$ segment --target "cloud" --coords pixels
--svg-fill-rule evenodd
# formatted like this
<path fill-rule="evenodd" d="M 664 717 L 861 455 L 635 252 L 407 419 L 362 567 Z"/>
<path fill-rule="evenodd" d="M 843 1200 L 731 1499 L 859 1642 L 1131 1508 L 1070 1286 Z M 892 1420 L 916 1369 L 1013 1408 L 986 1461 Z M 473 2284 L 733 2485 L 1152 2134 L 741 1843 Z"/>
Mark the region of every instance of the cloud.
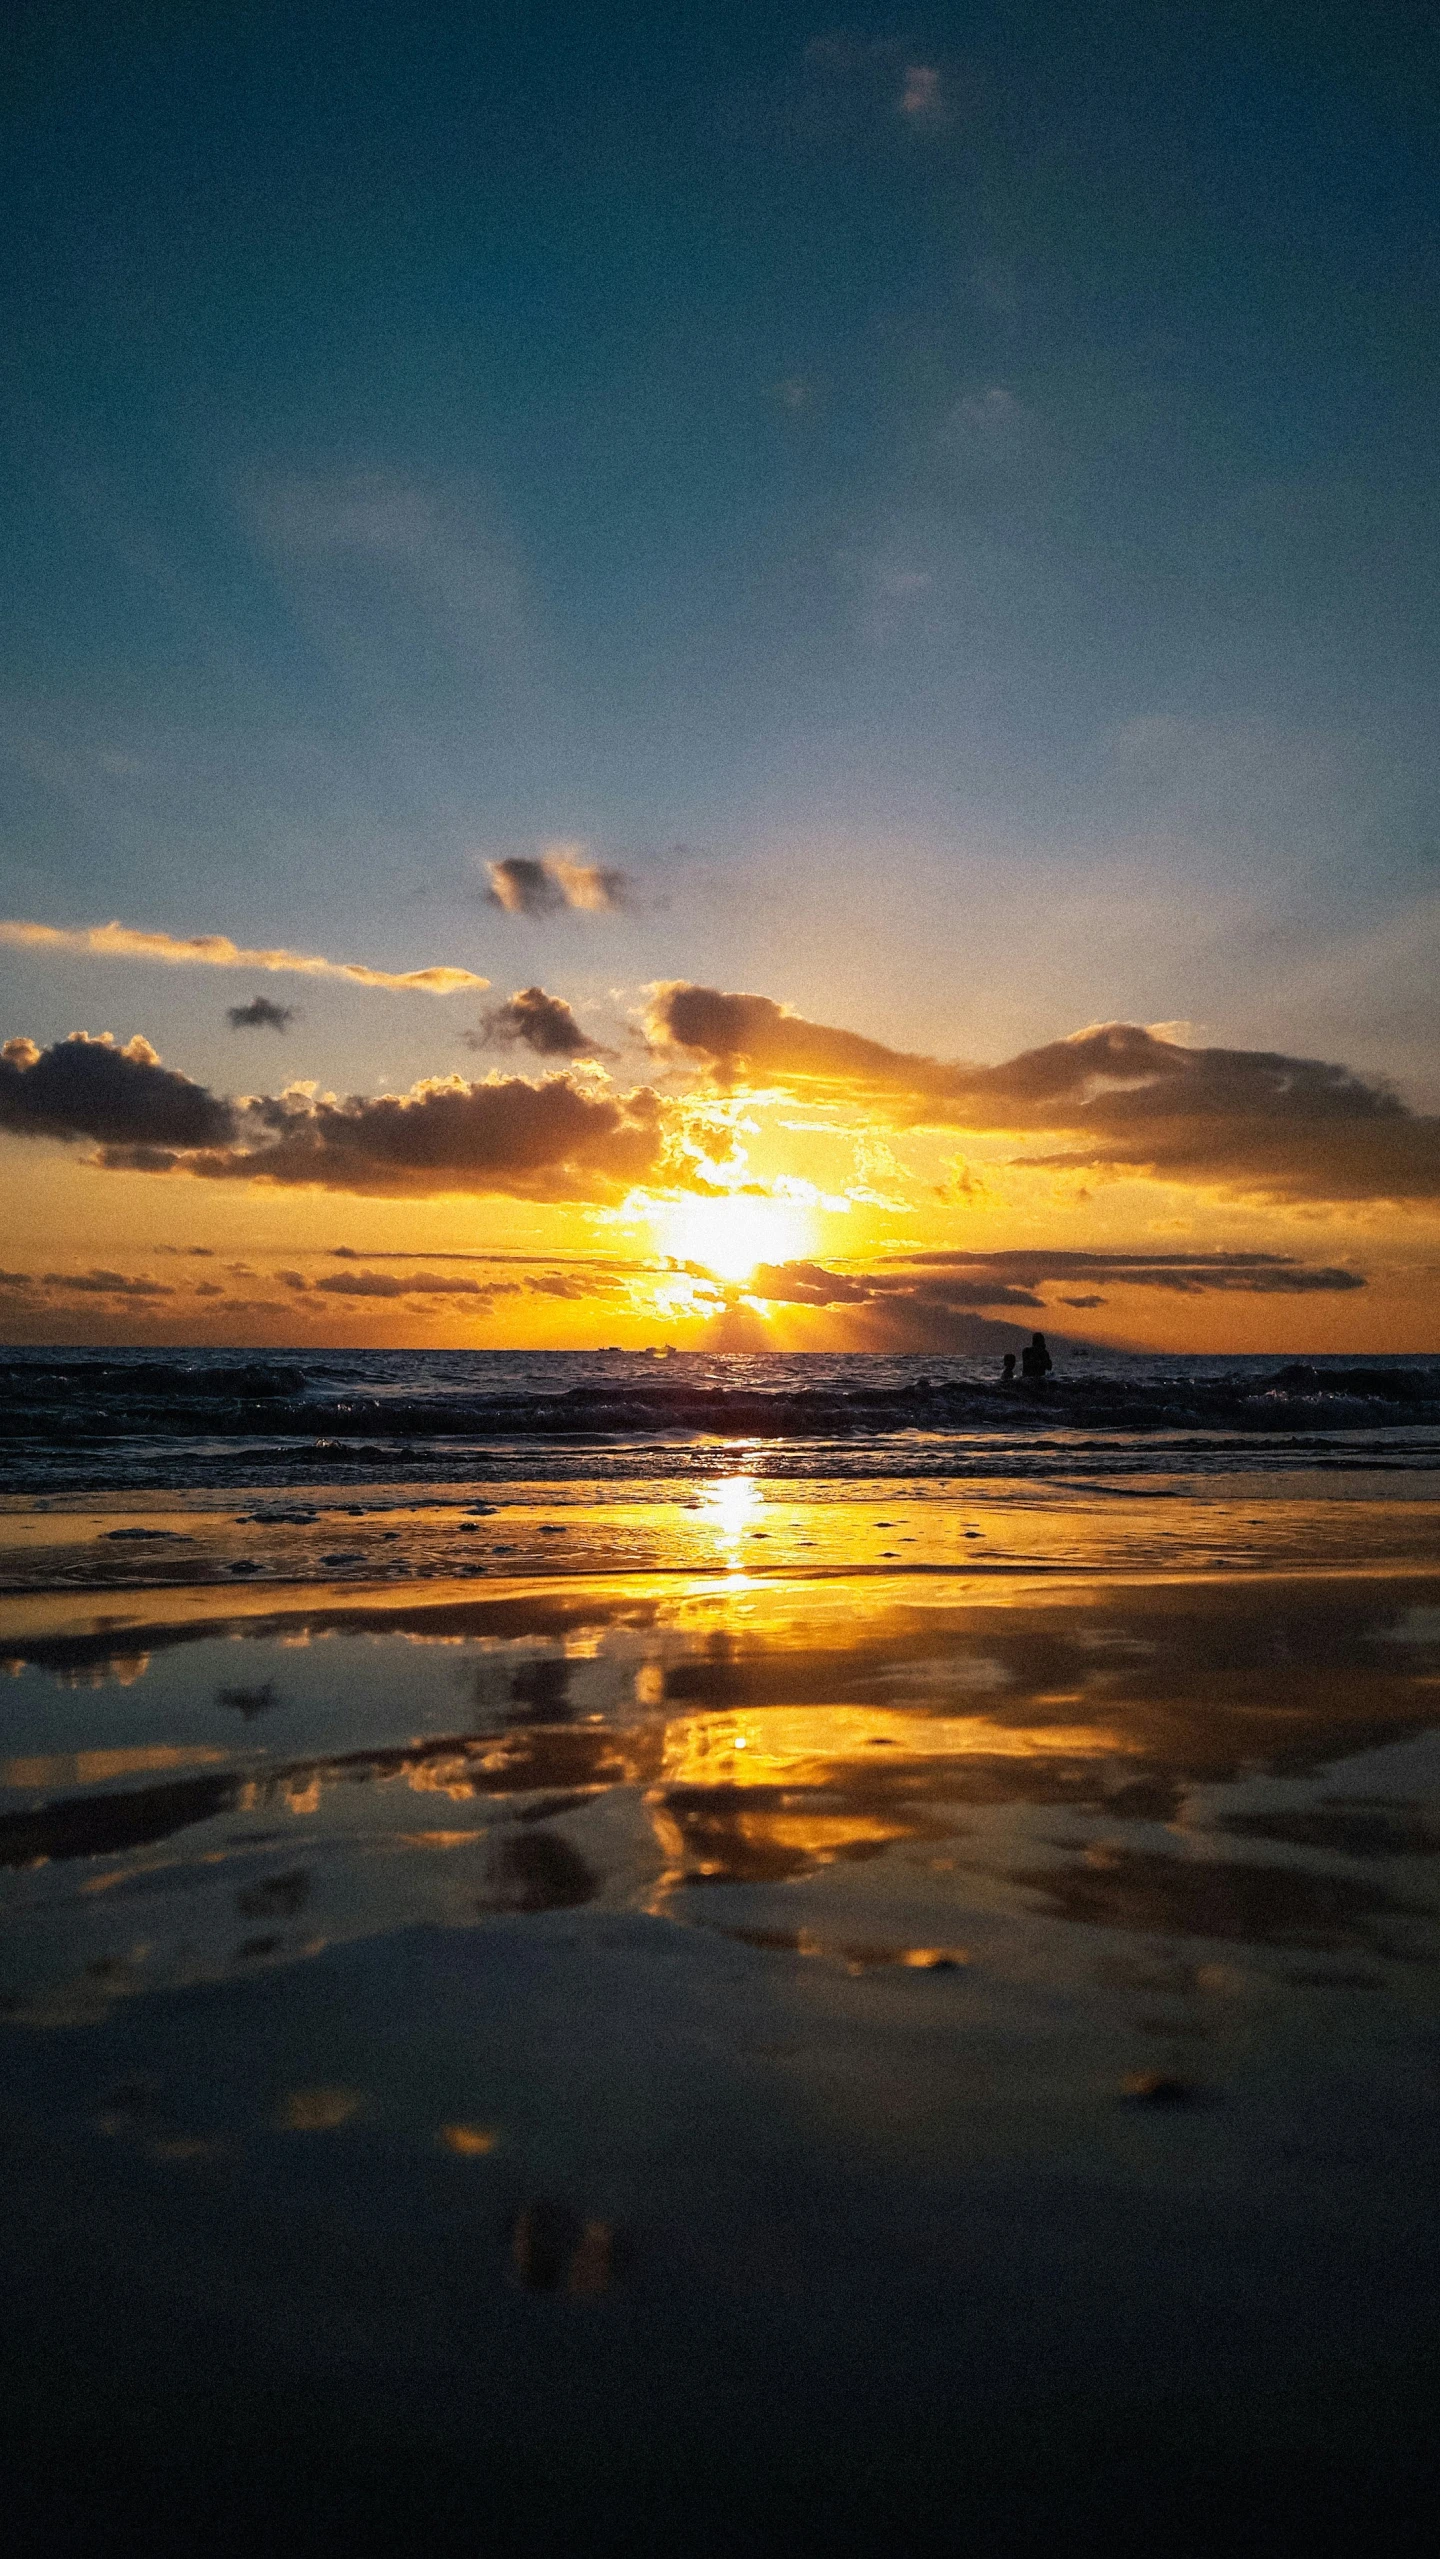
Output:
<path fill-rule="evenodd" d="M 528 1278 L 524 1285 L 529 1292 L 571 1301 L 594 1297 L 607 1297 L 625 1293 L 628 1274 L 618 1277 L 611 1273 L 568 1270 L 562 1272 L 551 1271 Z"/>
<path fill-rule="evenodd" d="M 396 973 L 281 949 L 253 949 L 237 945 L 226 936 L 210 934 L 179 938 L 162 931 L 142 931 L 113 921 L 102 926 L 70 930 L 18 919 L 0 920 L 0 945 L 35 951 L 186 966 L 203 965 L 336 979 L 376 988 L 447 995 L 459 991 L 483 991 L 491 981 L 466 969 L 442 966 Z"/>
<path fill-rule="evenodd" d="M 278 1095 L 228 1101 L 161 1063 L 150 1043 L 138 1036 L 120 1049 L 109 1035 L 78 1033 L 42 1052 L 32 1040 L 13 1039 L 0 1048 L 0 1130 L 30 1137 L 97 1140 L 106 1169 L 319 1187 L 371 1195 L 499 1194 L 549 1200 L 604 1198 L 660 1175 L 665 1156 L 664 1104 L 648 1087 L 616 1096 L 561 1071 L 534 1084 L 512 1077 L 428 1079 L 404 1093 L 341 1100 L 298 1085 Z"/>
<path fill-rule="evenodd" d="M 590 864 L 579 858 L 583 848 L 577 845 L 556 846 L 542 858 L 512 857 L 486 862 L 489 902 L 509 915 L 546 916 L 568 909 L 594 913 L 619 910 L 628 903 L 633 884 L 629 874 L 618 868 Z"/>
<path fill-rule="evenodd" d="M 550 995 L 537 986 L 515 992 L 506 1004 L 486 1010 L 479 1029 L 465 1034 L 466 1044 L 475 1050 L 502 1043 L 523 1043 L 539 1056 L 554 1057 L 605 1054 L 583 1030 L 566 1001 Z"/>
<path fill-rule="evenodd" d="M 283 1034 L 296 1017 L 295 1008 L 279 1004 L 258 994 L 249 1003 L 226 1008 L 226 1017 L 231 1027 L 237 1029 L 268 1027 Z"/>
<path fill-rule="evenodd" d="M 0 1293 L 27 1298 L 37 1303 L 42 1292 L 67 1296 L 91 1296 L 143 1303 L 176 1297 L 177 1290 L 146 1275 L 125 1274 L 103 1268 L 94 1268 L 82 1273 L 49 1272 L 39 1275 L 0 1270 Z M 215 1293 L 202 1288 L 198 1293 Z"/>
<path fill-rule="evenodd" d="M 812 1021 L 759 994 L 731 994 L 681 981 L 656 988 L 647 1027 L 653 1047 L 683 1051 L 725 1087 L 779 1088 L 805 1100 L 847 1101 L 890 1125 L 941 1127 L 1065 1141 L 1023 1161 L 1050 1168 L 1131 1174 L 1289 1201 L 1440 1200 L 1440 1118 L 1412 1111 L 1389 1087 L 1341 1065 L 1268 1051 L 1189 1047 L 1140 1025 L 1098 1024 L 992 1067 L 939 1061 Z"/>
<path fill-rule="evenodd" d="M 327 1294 L 389 1299 L 413 1295 L 487 1297 L 494 1293 L 475 1280 L 462 1277 L 447 1277 L 424 1271 L 403 1276 L 361 1269 L 329 1275 L 314 1283 L 317 1290 Z M 293 1275 L 280 1274 L 293 1282 Z"/>
<path fill-rule="evenodd" d="M 300 1088 L 245 1104 L 241 1143 L 191 1147 L 120 1138 L 105 1144 L 100 1160 L 107 1170 L 156 1173 L 186 1172 L 211 1180 L 252 1180 L 289 1187 L 315 1187 L 370 1196 L 504 1195 L 550 1201 L 603 1199 L 660 1176 L 665 1152 L 662 1103 L 648 1088 L 613 1097 L 592 1091 L 561 1073 L 535 1086 L 515 1077 L 468 1084 L 458 1077 L 425 1081 L 403 1095 L 320 1099 Z"/>
<path fill-rule="evenodd" d="M 933 65 L 910 64 L 905 67 L 897 110 L 913 124 L 921 126 L 942 125 L 949 122 L 949 111 L 943 96 L 941 71 Z"/>
<path fill-rule="evenodd" d="M 1179 1255 L 1092 1252 L 1062 1249 L 1016 1248 L 992 1252 L 939 1250 L 908 1253 L 892 1269 L 991 1274 L 1005 1282 L 1018 1281 L 1034 1288 L 1058 1280 L 1088 1280 L 1187 1295 L 1221 1292 L 1269 1295 L 1348 1292 L 1366 1286 L 1364 1276 L 1342 1266 L 1308 1264 L 1281 1253 L 1228 1251 Z M 1070 1297 L 1063 1302 L 1075 1305 L 1104 1302 Z"/>
<path fill-rule="evenodd" d="M 147 1040 L 137 1035 L 121 1049 L 108 1033 L 95 1037 L 80 1031 L 42 1051 L 32 1040 L 12 1039 L 0 1047 L 0 1128 L 16 1135 L 65 1140 L 86 1137 L 108 1146 L 172 1149 L 219 1147 L 231 1142 L 237 1128 L 235 1108 L 179 1072 L 164 1068 Z"/>
<path fill-rule="evenodd" d="M 817 1024 L 761 994 L 729 994 L 685 981 L 658 985 L 645 1027 L 653 1047 L 682 1049 L 705 1064 L 721 1083 L 790 1084 L 805 1094 L 817 1087 L 840 1098 L 869 1093 L 886 1100 L 915 1096 L 933 1087 L 937 1098 L 947 1098 L 956 1072 L 926 1058 L 908 1056 L 854 1033 Z"/>
<path fill-rule="evenodd" d="M 457 1077 L 422 1081 L 407 1094 L 337 1100 L 296 1091 L 250 1106 L 253 1142 L 192 1160 L 190 1169 L 212 1178 L 249 1179 L 379 1195 L 431 1195 L 454 1191 L 552 1199 L 601 1197 L 657 1175 L 664 1149 L 660 1102 L 644 1087 L 621 1098 L 597 1092 L 562 1072 L 535 1085 L 514 1077 L 468 1083 Z"/>
<path fill-rule="evenodd" d="M 1310 1265 L 1280 1255 L 1225 1253 L 1187 1256 L 1109 1255 L 1027 1249 L 993 1253 L 920 1253 L 870 1272 L 839 1271 L 804 1262 L 759 1266 L 745 1283 L 742 1295 L 762 1301 L 844 1313 L 851 1348 L 980 1351 L 996 1343 L 1004 1327 L 985 1323 L 980 1312 L 1047 1311 L 1047 1300 L 1037 1292 L 1048 1282 L 1084 1271 L 1119 1284 L 1195 1295 L 1213 1291 L 1263 1294 L 1351 1291 L 1367 1285 L 1360 1273 Z M 1106 1303 L 1096 1292 L 1061 1297 L 1061 1304 L 1088 1309 Z"/>
<path fill-rule="evenodd" d="M 143 1276 L 131 1276 L 100 1268 L 93 1268 L 85 1274 L 44 1273 L 41 1283 L 44 1287 L 84 1294 L 135 1299 L 171 1298 L 177 1293 L 173 1287 Z"/>
<path fill-rule="evenodd" d="M 942 1300 L 950 1310 L 1019 1306 L 1036 1309 L 1045 1302 L 1028 1289 L 999 1276 L 923 1281 L 912 1275 L 887 1271 L 860 1276 L 835 1272 L 808 1262 L 779 1265 L 759 1265 L 745 1285 L 745 1294 L 776 1302 L 828 1307 L 874 1305 L 887 1298 Z"/>

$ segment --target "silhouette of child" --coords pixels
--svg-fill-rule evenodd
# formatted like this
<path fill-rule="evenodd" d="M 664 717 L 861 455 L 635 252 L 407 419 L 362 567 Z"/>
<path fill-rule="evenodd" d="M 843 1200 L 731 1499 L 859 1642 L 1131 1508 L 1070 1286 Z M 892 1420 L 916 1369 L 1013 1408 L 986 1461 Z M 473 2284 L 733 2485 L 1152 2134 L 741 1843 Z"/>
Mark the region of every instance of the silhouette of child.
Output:
<path fill-rule="evenodd" d="M 1002 1367 L 1002 1383 L 1011 1384 L 1015 1382 L 1016 1360 L 1016 1355 L 1012 1353 L 1004 1356 Z"/>

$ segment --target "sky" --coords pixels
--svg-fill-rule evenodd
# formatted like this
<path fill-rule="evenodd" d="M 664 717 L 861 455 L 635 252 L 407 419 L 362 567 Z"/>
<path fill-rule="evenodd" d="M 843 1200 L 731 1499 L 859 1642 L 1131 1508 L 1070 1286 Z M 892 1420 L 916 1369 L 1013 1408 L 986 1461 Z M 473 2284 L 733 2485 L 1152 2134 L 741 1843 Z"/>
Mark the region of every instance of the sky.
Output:
<path fill-rule="evenodd" d="M 7 19 L 0 83 L 5 588 L 0 619 L 0 1339 L 988 1351 L 1029 1330 L 1144 1348 L 1359 1352 L 1440 1348 L 1440 770 L 1437 465 L 1440 23 L 1427 5 L 992 5 L 830 15 L 821 7 L 226 6 L 57 4 Z"/>

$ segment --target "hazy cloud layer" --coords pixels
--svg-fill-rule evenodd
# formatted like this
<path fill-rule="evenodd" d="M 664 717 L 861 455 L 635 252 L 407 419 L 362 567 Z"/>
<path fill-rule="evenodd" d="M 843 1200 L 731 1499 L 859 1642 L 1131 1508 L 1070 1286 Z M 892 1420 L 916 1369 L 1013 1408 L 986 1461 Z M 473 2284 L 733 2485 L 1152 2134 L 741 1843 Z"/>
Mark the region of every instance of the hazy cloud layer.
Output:
<path fill-rule="evenodd" d="M 627 904 L 634 883 L 623 869 L 592 864 L 579 858 L 583 847 L 557 847 L 541 858 L 509 857 L 486 863 L 489 902 L 507 914 L 534 917 L 552 915 L 566 909 L 593 913 L 619 910 Z"/>
<path fill-rule="evenodd" d="M 991 1067 L 937 1061 L 808 1020 L 761 996 L 672 983 L 657 990 L 648 1025 L 652 1043 L 704 1064 L 726 1089 L 746 1082 L 859 1105 L 894 1124 L 1055 1137 L 1065 1143 L 1029 1161 L 1058 1168 L 1154 1174 L 1158 1178 L 1297 1200 L 1440 1199 L 1440 1119 L 1411 1111 L 1393 1092 L 1341 1065 L 1262 1051 L 1191 1047 L 1130 1023 L 1098 1025 Z"/>
<path fill-rule="evenodd" d="M 284 1034 L 296 1017 L 295 1008 L 276 1003 L 262 995 L 257 995 L 249 1003 L 226 1008 L 226 1017 L 232 1029 L 269 1028 Z"/>
<path fill-rule="evenodd" d="M 479 1029 L 465 1034 L 466 1044 L 475 1050 L 494 1045 L 522 1043 L 541 1057 L 570 1057 L 605 1053 L 584 1031 L 565 999 L 549 995 L 537 985 L 517 992 L 504 1004 L 486 1010 Z"/>
<path fill-rule="evenodd" d="M 484 991 L 491 981 L 466 969 L 438 966 L 398 973 L 279 949 L 248 949 L 219 934 L 183 937 L 126 927 L 115 920 L 103 926 L 70 930 L 18 919 L 0 920 L 0 945 L 36 952 L 189 966 L 202 965 L 343 980 L 373 988 L 444 995 L 460 991 Z"/>

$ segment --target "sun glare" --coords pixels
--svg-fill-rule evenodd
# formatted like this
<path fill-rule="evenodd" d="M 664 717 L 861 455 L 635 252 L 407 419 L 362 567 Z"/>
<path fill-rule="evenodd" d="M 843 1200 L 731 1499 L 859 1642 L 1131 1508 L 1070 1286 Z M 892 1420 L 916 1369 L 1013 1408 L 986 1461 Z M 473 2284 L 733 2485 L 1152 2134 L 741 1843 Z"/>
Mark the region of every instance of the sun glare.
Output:
<path fill-rule="evenodd" d="M 698 1264 L 722 1279 L 742 1282 L 761 1263 L 781 1262 L 804 1255 L 811 1247 L 809 1210 L 797 1202 L 752 1195 L 728 1194 L 722 1197 L 686 1200 L 664 1210 L 661 1227 L 665 1249 L 681 1261 Z"/>

